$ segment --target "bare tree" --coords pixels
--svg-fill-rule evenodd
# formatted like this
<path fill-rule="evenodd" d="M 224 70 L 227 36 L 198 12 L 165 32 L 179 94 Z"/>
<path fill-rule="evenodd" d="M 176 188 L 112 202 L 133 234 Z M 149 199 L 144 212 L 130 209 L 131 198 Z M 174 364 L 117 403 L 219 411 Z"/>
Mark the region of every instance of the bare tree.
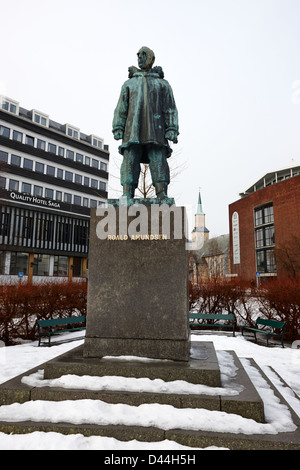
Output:
<path fill-rule="evenodd" d="M 141 164 L 141 169 L 138 186 L 135 193 L 135 197 L 140 198 L 148 198 L 155 197 L 155 189 L 152 184 L 150 169 L 148 164 Z M 178 158 L 182 152 L 182 148 L 177 151 L 174 151 L 172 158 L 169 159 L 170 173 L 170 186 L 174 182 L 177 176 L 185 170 L 187 165 L 186 162 L 180 163 L 178 162 Z M 117 177 L 110 173 L 110 179 L 111 177 L 114 183 L 116 180 L 120 181 L 120 177 Z M 115 158 L 114 162 L 116 166 L 120 166 L 119 161 Z M 108 188 L 112 190 L 121 193 L 121 189 L 117 190 L 111 186 L 110 188 Z"/>

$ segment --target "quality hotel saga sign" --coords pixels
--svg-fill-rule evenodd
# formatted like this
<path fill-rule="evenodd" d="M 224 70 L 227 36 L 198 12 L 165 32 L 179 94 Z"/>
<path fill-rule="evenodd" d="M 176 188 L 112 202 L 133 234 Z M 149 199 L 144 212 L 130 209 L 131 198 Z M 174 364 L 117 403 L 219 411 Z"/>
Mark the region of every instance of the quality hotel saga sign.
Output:
<path fill-rule="evenodd" d="M 57 202 L 50 199 L 39 198 L 39 197 L 24 194 L 18 193 L 11 191 L 9 195 L 11 199 L 22 202 L 30 204 L 33 204 L 46 207 L 56 208 L 60 208 L 60 203 Z"/>

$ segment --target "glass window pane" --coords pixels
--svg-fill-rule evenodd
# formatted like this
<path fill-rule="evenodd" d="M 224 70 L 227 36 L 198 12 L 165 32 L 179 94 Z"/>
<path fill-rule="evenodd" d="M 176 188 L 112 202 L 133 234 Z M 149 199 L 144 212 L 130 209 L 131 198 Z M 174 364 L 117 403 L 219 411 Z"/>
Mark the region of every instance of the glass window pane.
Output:
<path fill-rule="evenodd" d="M 6 185 L 6 178 L 5 178 L 1 176 L 0 177 L 0 187 L 1 189 L 5 189 Z"/>
<path fill-rule="evenodd" d="M 46 169 L 47 175 L 51 176 L 55 176 L 55 167 L 48 165 L 47 166 L 47 171 Z"/>
<path fill-rule="evenodd" d="M 31 184 L 27 183 L 23 183 L 22 186 L 22 192 L 24 193 L 31 194 Z"/>
<path fill-rule="evenodd" d="M 25 143 L 28 145 L 33 146 L 34 146 L 34 138 L 32 136 L 26 135 Z"/>
<path fill-rule="evenodd" d="M 42 149 L 40 150 L 45 150 L 46 148 L 46 142 L 44 140 L 38 139 L 37 140 L 37 148 Z"/>
<path fill-rule="evenodd" d="M 67 181 L 71 181 L 72 183 L 73 179 L 73 173 L 68 171 L 65 171 L 65 180 Z"/>
<path fill-rule="evenodd" d="M 16 155 L 11 155 L 11 164 L 19 167 L 21 166 L 21 157 Z"/>
<path fill-rule="evenodd" d="M 35 196 L 37 196 L 42 197 L 43 195 L 43 188 L 40 186 L 38 186 L 34 185 L 34 192 L 33 192 Z"/>
<path fill-rule="evenodd" d="M 16 180 L 10 179 L 9 182 L 9 190 L 14 191 L 18 191 L 19 189 L 19 182 Z"/>
<path fill-rule="evenodd" d="M 64 148 L 62 147 L 58 147 L 58 155 L 63 157 L 64 155 Z"/>
<path fill-rule="evenodd" d="M 44 164 L 37 162 L 36 161 L 35 170 L 35 171 L 40 173 L 44 173 Z"/>
<path fill-rule="evenodd" d="M 52 189 L 46 188 L 45 191 L 45 197 L 51 199 L 53 199 L 54 191 Z"/>
<path fill-rule="evenodd" d="M 20 272 L 21 272 L 25 275 L 29 274 L 28 273 L 29 255 L 28 253 L 17 252 L 13 252 L 11 253 L 10 274 L 12 275 L 16 275 Z"/>
<path fill-rule="evenodd" d="M 67 158 L 73 160 L 74 160 L 74 152 L 70 150 L 67 150 Z"/>
<path fill-rule="evenodd" d="M 55 154 L 56 154 L 56 145 L 55 145 L 51 143 L 49 143 L 48 146 L 48 152 Z"/>
<path fill-rule="evenodd" d="M 76 195 L 74 197 L 74 204 L 77 205 L 81 205 L 81 197 Z"/>
<path fill-rule="evenodd" d="M 3 162 L 7 163 L 8 161 L 8 153 L 3 151 L 0 151 L 0 161 Z"/>
<path fill-rule="evenodd" d="M 23 164 L 23 168 L 25 168 L 29 170 L 32 170 L 33 168 L 33 161 L 29 159 L 25 158 L 24 159 Z"/>
<path fill-rule="evenodd" d="M 54 259 L 54 268 L 53 275 L 56 276 L 68 276 L 69 261 L 69 257 L 65 256 L 55 256 Z"/>
<path fill-rule="evenodd" d="M 63 179 L 63 170 L 58 168 L 57 171 L 57 178 Z"/>
<path fill-rule="evenodd" d="M 0 126 L 0 136 L 4 137 L 9 138 L 10 134 L 10 129 L 4 126 Z"/>
<path fill-rule="evenodd" d="M 43 276 L 47 276 L 49 275 L 50 255 L 40 254 L 39 254 L 34 255 L 33 275 Z"/>

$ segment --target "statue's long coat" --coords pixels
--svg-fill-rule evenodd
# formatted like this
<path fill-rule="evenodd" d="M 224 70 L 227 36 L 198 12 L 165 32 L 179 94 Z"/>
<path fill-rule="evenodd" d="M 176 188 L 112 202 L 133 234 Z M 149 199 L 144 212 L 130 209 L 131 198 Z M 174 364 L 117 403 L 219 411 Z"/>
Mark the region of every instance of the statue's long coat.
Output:
<path fill-rule="evenodd" d="M 119 152 L 123 155 L 124 150 L 132 144 L 153 144 L 166 147 L 166 156 L 169 157 L 172 151 L 165 136 L 167 131 L 171 130 L 178 134 L 178 115 L 176 106 L 171 87 L 165 79 L 161 78 L 160 74 L 150 70 L 149 72 L 136 71 L 132 77 L 123 84 L 117 106 L 114 113 L 113 126 L 113 132 L 120 130 L 123 132 L 123 140 L 122 144 L 119 148 Z M 142 163 L 149 163 L 145 152 L 142 158 Z"/>

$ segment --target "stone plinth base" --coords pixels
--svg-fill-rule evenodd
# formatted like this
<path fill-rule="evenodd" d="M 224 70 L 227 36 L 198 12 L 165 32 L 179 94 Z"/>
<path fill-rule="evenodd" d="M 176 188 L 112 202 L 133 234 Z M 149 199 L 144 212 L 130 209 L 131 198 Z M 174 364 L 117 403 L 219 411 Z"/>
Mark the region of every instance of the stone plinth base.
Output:
<path fill-rule="evenodd" d="M 185 216 L 183 207 L 157 206 L 150 205 L 118 206 L 91 211 L 91 219 L 89 260 L 87 321 L 86 338 L 83 351 L 84 357 L 95 357 L 128 355 L 171 360 L 188 361 L 189 357 L 188 290 L 187 279 L 188 270 L 185 231 Z M 109 232 L 102 232 L 106 224 Z"/>

